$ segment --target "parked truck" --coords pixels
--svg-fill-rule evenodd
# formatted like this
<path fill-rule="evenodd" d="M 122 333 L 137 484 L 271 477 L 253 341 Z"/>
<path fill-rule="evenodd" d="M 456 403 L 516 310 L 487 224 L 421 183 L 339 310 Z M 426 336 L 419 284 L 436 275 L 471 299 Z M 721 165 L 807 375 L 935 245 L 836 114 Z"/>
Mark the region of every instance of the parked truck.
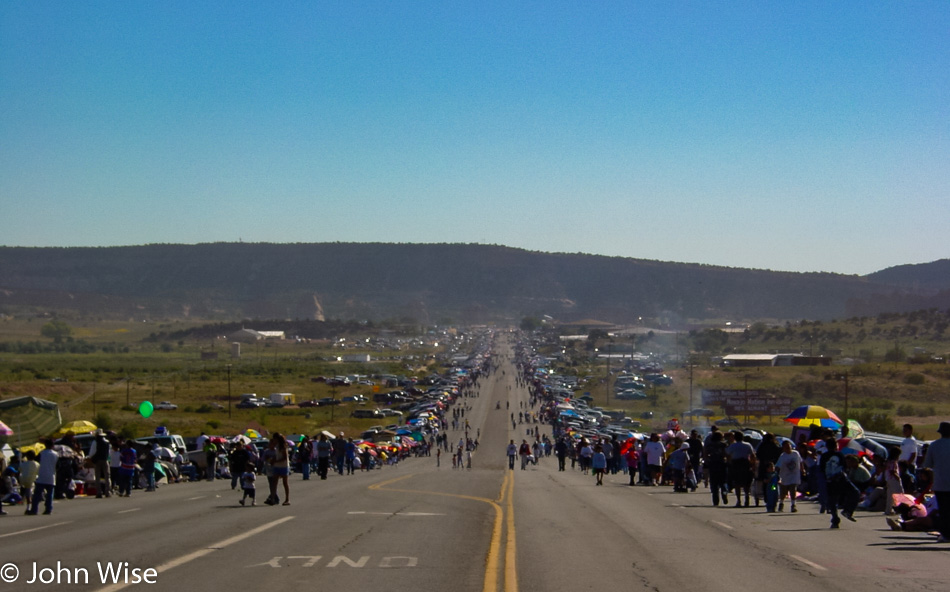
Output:
<path fill-rule="evenodd" d="M 269 396 L 269 401 L 275 404 L 283 406 L 295 404 L 295 395 L 292 393 L 271 393 Z"/>

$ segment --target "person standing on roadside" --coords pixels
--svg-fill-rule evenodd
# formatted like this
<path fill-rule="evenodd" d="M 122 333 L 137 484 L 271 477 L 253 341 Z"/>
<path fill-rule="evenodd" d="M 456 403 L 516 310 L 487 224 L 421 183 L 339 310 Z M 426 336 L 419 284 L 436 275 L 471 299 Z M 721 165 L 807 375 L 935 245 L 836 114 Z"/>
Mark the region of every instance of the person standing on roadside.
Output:
<path fill-rule="evenodd" d="M 922 467 L 932 469 L 934 474 L 933 489 L 937 502 L 938 512 L 935 526 L 940 533 L 938 542 L 945 543 L 950 542 L 950 422 L 941 422 L 937 431 L 942 437 L 930 443 Z"/>
<path fill-rule="evenodd" d="M 311 459 L 313 451 L 313 447 L 312 442 L 309 437 L 305 435 L 301 440 L 298 446 L 297 453 L 297 459 L 300 464 L 301 471 L 303 480 L 309 480 L 311 469 Z"/>
<path fill-rule="evenodd" d="M 507 454 L 508 460 L 509 470 L 514 470 L 515 460 L 518 454 L 518 448 L 512 439 L 507 447 Z"/>
<path fill-rule="evenodd" d="M 21 495 L 27 508 L 31 507 L 33 487 L 39 471 L 39 465 L 36 454 L 33 450 L 29 450 L 23 456 L 24 460 L 20 463 L 19 468 L 20 474 L 19 481 L 21 489 Z"/>
<path fill-rule="evenodd" d="M 711 438 L 704 446 L 703 456 L 704 460 L 704 478 L 708 478 L 708 483 L 712 496 L 713 506 L 719 506 L 721 500 L 724 505 L 728 504 L 727 488 L 728 484 L 727 469 L 726 446 L 723 433 L 718 430 L 711 432 Z"/>
<path fill-rule="evenodd" d="M 902 430 L 904 438 L 900 446 L 900 454 L 898 461 L 902 461 L 906 462 L 910 470 L 915 474 L 918 461 L 918 443 L 913 434 L 913 428 L 912 424 L 904 424 Z"/>
<path fill-rule="evenodd" d="M 45 495 L 45 509 L 44 514 L 48 515 L 52 513 L 57 464 L 60 456 L 53 448 L 53 440 L 48 438 L 42 442 L 46 448 L 39 454 L 39 469 L 32 496 L 32 503 L 25 515 L 36 515 L 40 501 Z"/>
<path fill-rule="evenodd" d="M 208 481 L 213 481 L 215 477 L 217 453 L 217 445 L 208 438 L 205 441 L 202 449 L 205 454 L 206 462 L 206 476 Z"/>
<path fill-rule="evenodd" d="M 95 438 L 90 448 L 89 457 L 93 463 L 94 467 L 96 483 L 96 498 L 111 497 L 110 458 L 111 446 L 102 429 L 96 431 Z"/>
<path fill-rule="evenodd" d="M 344 475 L 345 455 L 345 447 L 346 441 L 344 432 L 341 431 L 337 437 L 330 442 L 332 449 L 332 457 L 336 470 L 340 475 Z"/>
<path fill-rule="evenodd" d="M 125 442 L 120 451 L 120 465 L 118 475 L 119 481 L 118 496 L 130 497 L 137 460 L 137 454 L 132 440 L 128 438 Z"/>

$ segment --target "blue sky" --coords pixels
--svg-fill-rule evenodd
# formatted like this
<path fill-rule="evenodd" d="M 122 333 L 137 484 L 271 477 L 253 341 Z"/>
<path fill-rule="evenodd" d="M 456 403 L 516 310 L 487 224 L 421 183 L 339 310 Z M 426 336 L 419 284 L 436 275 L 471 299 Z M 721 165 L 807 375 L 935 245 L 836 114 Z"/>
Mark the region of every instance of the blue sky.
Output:
<path fill-rule="evenodd" d="M 341 241 L 491 243 L 549 252 L 575 252 L 742 267 L 863 274 L 894 265 L 950 258 L 950 10 L 945 2 L 386 2 L 5 2 L 0 5 L 0 245 L 97 246 L 155 243 Z"/>

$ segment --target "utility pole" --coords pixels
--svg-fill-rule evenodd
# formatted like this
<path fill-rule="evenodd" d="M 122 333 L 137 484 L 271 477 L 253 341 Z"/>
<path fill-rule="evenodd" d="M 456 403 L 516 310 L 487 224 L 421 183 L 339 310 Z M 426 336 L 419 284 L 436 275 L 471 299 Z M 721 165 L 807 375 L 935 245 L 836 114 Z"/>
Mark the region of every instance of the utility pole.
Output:
<path fill-rule="evenodd" d="M 232 410 L 231 401 L 232 403 L 231 388 L 231 371 L 232 365 L 230 364 L 226 365 L 227 369 L 228 391 L 228 411 L 229 419 L 231 418 Z"/>
<path fill-rule="evenodd" d="M 693 364 L 690 358 L 688 362 L 689 368 L 689 405 L 690 417 L 691 425 L 695 425 L 695 419 L 693 401 Z"/>
<path fill-rule="evenodd" d="M 744 388 L 745 392 L 745 420 L 744 422 L 747 426 L 749 419 L 749 402 L 748 379 L 748 375 L 744 376 L 745 386 Z"/>

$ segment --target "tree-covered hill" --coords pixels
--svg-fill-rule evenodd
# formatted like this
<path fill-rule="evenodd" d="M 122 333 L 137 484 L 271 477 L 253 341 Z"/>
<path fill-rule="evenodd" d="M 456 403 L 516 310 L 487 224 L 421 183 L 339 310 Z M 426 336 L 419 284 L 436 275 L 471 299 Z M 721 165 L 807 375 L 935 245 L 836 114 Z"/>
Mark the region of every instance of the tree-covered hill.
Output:
<path fill-rule="evenodd" d="M 0 312 L 54 310 L 104 317 L 193 317 L 213 319 L 253 318 L 356 319 L 412 318 L 425 323 L 449 318 L 461 322 L 483 322 L 545 314 L 560 319 L 597 318 L 613 322 L 629 322 L 643 316 L 677 320 L 719 318 L 801 318 L 824 319 L 906 308 L 909 302 L 940 300 L 939 283 L 925 282 L 930 268 L 915 265 L 913 272 L 879 278 L 820 273 L 790 273 L 579 254 L 543 253 L 498 246 L 451 244 L 384 244 L 362 243 L 277 244 L 216 243 L 193 245 L 155 245 L 90 248 L 44 248 L 0 247 Z"/>

